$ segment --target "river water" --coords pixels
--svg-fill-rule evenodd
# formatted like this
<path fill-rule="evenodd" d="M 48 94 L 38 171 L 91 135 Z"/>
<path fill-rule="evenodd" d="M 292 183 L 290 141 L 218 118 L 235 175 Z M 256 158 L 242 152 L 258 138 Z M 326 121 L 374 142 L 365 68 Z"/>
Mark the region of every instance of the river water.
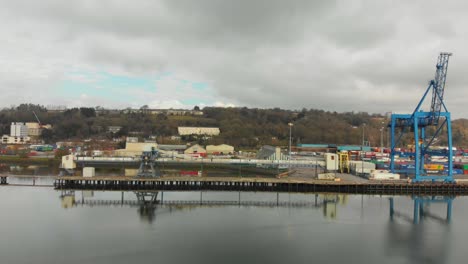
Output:
<path fill-rule="evenodd" d="M 235 263 L 467 263 L 468 223 L 468 197 L 427 197 L 314 194 L 216 192 L 181 192 L 147 193 L 121 192 L 57 191 L 50 187 L 0 186 L 0 264 L 29 263 L 39 264 L 60 263 Z M 9 183 L 32 183 L 32 178 L 25 177 L 17 178 L 11 177 Z M 54 178 L 39 177 L 34 184 L 51 184 Z"/>

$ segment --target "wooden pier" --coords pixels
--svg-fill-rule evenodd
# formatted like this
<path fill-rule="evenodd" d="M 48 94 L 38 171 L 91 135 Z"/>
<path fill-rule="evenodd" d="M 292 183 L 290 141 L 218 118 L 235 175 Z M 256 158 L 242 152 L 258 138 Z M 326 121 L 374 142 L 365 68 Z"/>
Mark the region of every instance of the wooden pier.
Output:
<path fill-rule="evenodd" d="M 411 183 L 404 181 L 351 182 L 338 182 L 307 179 L 248 178 L 234 177 L 181 177 L 141 178 L 139 179 L 127 177 L 97 177 L 87 178 L 74 176 L 57 178 L 54 185 L 56 189 L 67 190 L 108 190 L 131 191 L 225 191 L 282 192 L 318 193 L 316 192 L 338 193 L 361 194 L 396 195 L 468 195 L 468 184 L 464 183 Z"/>

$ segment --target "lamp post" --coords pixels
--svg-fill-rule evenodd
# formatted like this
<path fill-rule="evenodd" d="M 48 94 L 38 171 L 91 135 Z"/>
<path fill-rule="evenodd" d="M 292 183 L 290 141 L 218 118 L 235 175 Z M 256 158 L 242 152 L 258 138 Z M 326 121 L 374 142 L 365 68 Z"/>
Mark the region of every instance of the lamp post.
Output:
<path fill-rule="evenodd" d="M 288 169 L 290 169 L 291 153 L 292 136 L 292 129 L 293 123 L 288 123 L 289 129 L 289 156 Z"/>
<path fill-rule="evenodd" d="M 361 156 L 361 176 L 364 176 L 364 153 L 365 137 L 365 129 L 366 123 L 363 123 L 362 138 Z"/>
<path fill-rule="evenodd" d="M 365 144 L 365 129 L 366 123 L 363 123 L 362 132 L 362 145 L 364 148 Z"/>
<path fill-rule="evenodd" d="M 380 132 L 380 143 L 381 147 L 380 152 L 383 153 L 383 146 L 384 148 L 383 141 L 383 135 L 384 127 L 381 127 Z"/>

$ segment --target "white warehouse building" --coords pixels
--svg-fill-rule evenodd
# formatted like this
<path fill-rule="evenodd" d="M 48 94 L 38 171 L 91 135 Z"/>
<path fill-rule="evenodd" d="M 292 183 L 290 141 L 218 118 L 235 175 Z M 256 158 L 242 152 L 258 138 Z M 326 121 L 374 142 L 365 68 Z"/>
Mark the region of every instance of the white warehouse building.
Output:
<path fill-rule="evenodd" d="M 199 135 L 216 136 L 220 134 L 220 132 L 219 128 L 215 127 L 178 127 L 178 132 L 180 136 L 193 135 Z"/>
<path fill-rule="evenodd" d="M 223 144 L 219 145 L 208 145 L 206 146 L 206 150 L 207 154 L 221 155 L 232 154 L 234 153 L 234 147 L 226 144 Z"/>

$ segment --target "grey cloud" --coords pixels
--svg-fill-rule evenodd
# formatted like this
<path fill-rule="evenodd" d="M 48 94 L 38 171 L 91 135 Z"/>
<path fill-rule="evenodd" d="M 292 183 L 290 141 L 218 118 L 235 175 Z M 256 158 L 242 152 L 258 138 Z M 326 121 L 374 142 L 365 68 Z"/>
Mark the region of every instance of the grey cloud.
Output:
<path fill-rule="evenodd" d="M 468 57 L 464 51 L 467 41 L 464 35 L 465 15 L 458 2 L 441 3 L 434 1 L 399 2 L 351 1 L 277 1 L 258 0 L 246 1 L 189 0 L 171 1 L 62 1 L 58 0 L 28 1 L 3 1 L 0 21 L 9 38 L 19 40 L 17 44 L 0 44 L 17 52 L 1 56 L 4 71 L 0 71 L 0 83 L 4 88 L 7 82 L 26 90 L 35 88 L 49 89 L 59 82 L 68 67 L 92 67 L 136 74 L 149 74 L 161 71 L 181 72 L 211 85 L 215 97 L 224 102 L 256 107 L 319 108 L 335 111 L 358 111 L 383 112 L 404 110 L 411 111 L 434 73 L 435 61 L 439 51 L 451 51 L 455 53 L 450 65 L 447 87 L 447 103 L 458 118 L 468 114 L 458 98 L 466 97 L 464 71 L 468 62 Z M 14 60 L 29 60 L 34 64 L 23 71 L 29 75 L 22 78 L 9 74 L 8 64 L 15 68 Z M 52 63 L 56 65 L 44 72 L 50 79 L 45 81 L 27 72 Z M 26 58 L 21 50 L 39 46 Z"/>

